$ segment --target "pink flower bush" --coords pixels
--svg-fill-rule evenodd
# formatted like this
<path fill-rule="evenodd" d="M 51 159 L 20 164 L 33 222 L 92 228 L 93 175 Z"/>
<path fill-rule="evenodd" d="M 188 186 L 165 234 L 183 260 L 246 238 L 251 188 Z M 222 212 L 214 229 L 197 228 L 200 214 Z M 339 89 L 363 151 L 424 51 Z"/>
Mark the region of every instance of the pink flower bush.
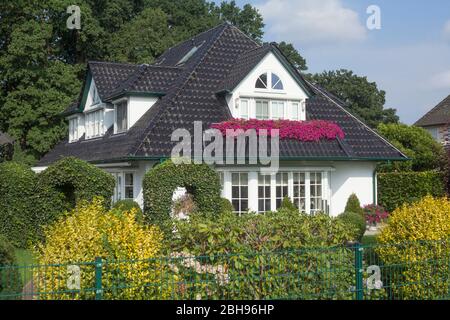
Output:
<path fill-rule="evenodd" d="M 271 129 L 279 129 L 279 135 L 280 139 L 294 139 L 307 142 L 312 141 L 318 141 L 321 139 L 333 140 L 338 138 L 343 139 L 345 135 L 342 129 L 335 123 L 323 120 L 300 121 L 284 120 L 260 120 L 252 119 L 250 120 L 236 119 L 231 120 L 212 125 L 211 128 L 218 129 L 225 135 L 228 129 L 235 130 L 241 129 L 245 131 L 249 129 L 255 129 L 257 134 L 271 136 Z M 267 133 L 261 132 L 261 130 L 266 130 Z"/>
<path fill-rule="evenodd" d="M 364 211 L 366 219 L 366 222 L 370 225 L 376 225 L 376 224 L 381 222 L 385 222 L 389 216 L 389 214 L 382 206 L 374 205 L 368 205 L 364 206 Z"/>

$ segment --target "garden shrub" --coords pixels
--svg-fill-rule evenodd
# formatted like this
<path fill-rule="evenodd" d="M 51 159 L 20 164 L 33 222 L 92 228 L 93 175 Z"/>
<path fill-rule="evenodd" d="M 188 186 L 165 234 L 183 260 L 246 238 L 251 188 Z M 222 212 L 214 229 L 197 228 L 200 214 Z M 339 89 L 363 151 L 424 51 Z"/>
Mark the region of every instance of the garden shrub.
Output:
<path fill-rule="evenodd" d="M 229 200 L 225 198 L 221 198 L 220 201 L 221 201 L 220 208 L 221 206 L 220 213 L 230 212 L 233 212 L 234 210 L 234 208 L 232 204 Z"/>
<path fill-rule="evenodd" d="M 193 196 L 197 210 L 205 214 L 215 214 L 219 212 L 221 203 L 220 196 L 220 182 L 218 174 L 206 164 L 176 164 L 170 160 L 168 160 L 147 172 L 143 181 L 144 205 L 144 212 L 146 221 L 160 225 L 164 230 L 171 232 L 170 214 L 172 207 L 172 196 L 177 187 L 183 187 Z"/>
<path fill-rule="evenodd" d="M 364 216 L 364 211 L 356 194 L 354 193 L 350 195 L 347 201 L 346 206 L 344 212 L 351 212 L 361 214 L 359 215 Z"/>
<path fill-rule="evenodd" d="M 450 201 L 445 198 L 434 198 L 426 195 L 421 201 L 408 205 L 404 205 L 391 213 L 387 227 L 383 229 L 377 240 L 382 246 L 377 249 L 378 253 L 385 265 L 396 265 L 395 271 L 391 277 L 393 295 L 406 299 L 434 299 L 448 297 L 450 287 L 448 258 L 450 254 L 449 238 L 450 234 Z"/>
<path fill-rule="evenodd" d="M 317 247 L 330 247 L 344 244 L 353 238 L 347 226 L 340 221 L 323 214 L 311 216 L 292 210 L 281 209 L 277 212 L 270 212 L 263 215 L 250 214 L 241 216 L 231 213 L 224 213 L 210 219 L 198 214 L 191 216 L 190 221 L 176 221 L 178 235 L 172 244 L 172 251 L 197 256 L 201 255 L 206 258 L 197 261 L 211 270 L 209 276 L 204 274 L 191 275 L 183 279 L 189 283 L 197 283 L 197 292 L 203 292 L 201 298 L 252 299 L 265 299 L 285 297 L 300 299 L 350 299 L 354 294 L 350 289 L 354 281 L 354 252 L 342 246 L 318 250 Z M 187 276 L 181 273 L 177 276 L 182 278 Z"/>
<path fill-rule="evenodd" d="M 129 199 L 123 199 L 125 200 L 120 200 L 114 203 L 113 208 L 114 209 L 121 210 L 119 211 L 125 212 L 129 211 L 133 209 L 136 210 L 136 217 L 138 222 L 143 223 L 143 212 L 138 203 L 133 200 Z"/>
<path fill-rule="evenodd" d="M 359 213 L 351 212 L 345 212 L 343 213 L 336 218 L 341 221 L 346 225 L 352 230 L 353 240 L 360 241 L 361 241 L 362 237 L 363 237 L 366 230 L 366 221 L 364 217 L 364 216 Z"/>
<path fill-rule="evenodd" d="M 382 173 L 378 174 L 378 201 L 386 210 L 390 212 L 406 203 L 411 203 L 418 200 L 427 195 L 438 197 L 445 196 L 445 187 L 442 174 L 434 171 L 428 171 L 426 172 L 412 172 L 390 173 Z"/>
<path fill-rule="evenodd" d="M 298 211 L 297 207 L 294 204 L 289 197 L 284 197 L 281 204 L 280 209 L 290 210 L 293 211 L 297 210 Z"/>
<path fill-rule="evenodd" d="M 39 264 L 79 264 L 82 273 L 81 284 L 82 291 L 71 293 L 65 293 L 66 287 L 67 265 L 53 267 L 44 269 L 35 280 L 38 288 L 45 288 L 45 292 L 58 292 L 58 293 L 39 296 L 44 299 L 90 299 L 94 298 L 94 293 L 85 289 L 95 287 L 95 275 L 93 261 L 98 257 L 108 261 L 104 264 L 102 275 L 103 299 L 150 299 L 167 297 L 167 290 L 163 289 L 160 282 L 162 278 L 161 269 L 157 260 L 151 260 L 161 251 L 162 234 L 158 227 L 139 224 L 136 220 L 136 209 L 124 212 L 113 210 L 107 211 L 101 199 L 96 198 L 90 203 L 83 201 L 77 205 L 75 209 L 64 217 L 60 217 L 56 223 L 45 230 L 46 240 L 45 244 L 40 244 L 36 249 L 36 256 Z M 119 289 L 119 285 L 125 285 L 126 289 Z M 172 279 L 165 278 L 168 284 Z"/>
<path fill-rule="evenodd" d="M 0 235 L 0 299 L 13 299 L 19 296 L 22 291 L 22 282 L 18 267 L 14 267 L 17 263 L 15 256 L 14 247 L 8 242 L 4 236 Z"/>
<path fill-rule="evenodd" d="M 36 231 L 34 210 L 36 204 L 33 198 L 35 190 L 36 179 L 36 174 L 27 166 L 13 162 L 5 162 L 0 164 L 0 233 L 7 237 L 14 246 L 25 247 L 30 239 L 33 238 Z"/>
<path fill-rule="evenodd" d="M 71 210 L 81 200 L 91 201 L 96 195 L 105 199 L 109 199 L 112 197 L 115 184 L 113 176 L 106 172 L 85 161 L 72 157 L 67 157 L 56 162 L 51 165 L 38 176 L 38 183 L 40 188 L 51 188 L 57 191 L 60 197 L 64 199 L 65 210 Z M 109 202 L 105 202 L 105 205 L 109 206 Z"/>

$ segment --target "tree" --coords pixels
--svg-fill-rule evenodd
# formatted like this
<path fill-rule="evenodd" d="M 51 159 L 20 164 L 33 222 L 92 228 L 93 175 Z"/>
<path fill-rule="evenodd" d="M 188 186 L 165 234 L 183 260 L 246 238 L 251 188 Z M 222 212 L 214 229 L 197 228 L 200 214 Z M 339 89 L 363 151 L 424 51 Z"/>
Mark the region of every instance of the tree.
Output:
<path fill-rule="evenodd" d="M 278 47 L 286 57 L 294 66 L 296 68 L 300 71 L 306 71 L 308 68 L 305 60 L 291 43 L 287 43 L 283 41 L 279 43 L 278 42 Z"/>
<path fill-rule="evenodd" d="M 447 159 L 445 151 L 442 145 L 435 141 L 433 137 L 428 132 L 422 128 L 414 126 L 410 126 L 403 124 L 379 124 L 378 131 L 400 150 L 412 160 L 408 162 L 399 162 L 380 166 L 380 171 L 415 171 L 440 170 L 444 172 L 448 171 L 447 166 Z"/>
<path fill-rule="evenodd" d="M 127 23 L 117 32 L 112 36 L 112 40 L 109 45 L 110 60 L 115 61 L 138 63 L 149 63 L 153 62 L 154 58 L 163 53 L 166 48 L 174 44 L 170 31 L 167 27 L 167 16 L 162 10 L 149 8 L 144 10 L 134 19 Z"/>
<path fill-rule="evenodd" d="M 385 99 L 385 91 L 379 90 L 375 82 L 369 82 L 367 77 L 358 76 L 349 70 L 342 69 L 335 71 L 328 71 L 310 76 L 310 80 L 329 91 L 347 104 L 347 109 L 360 118 L 373 128 L 375 128 L 381 123 L 397 123 L 399 119 L 396 114 L 396 110 L 390 108 L 384 109 Z"/>
<path fill-rule="evenodd" d="M 264 26 L 263 19 L 261 15 L 257 9 L 248 4 L 244 5 L 242 9 L 239 8 L 234 0 L 228 2 L 223 1 L 218 9 L 219 15 L 221 20 L 230 22 L 257 42 L 261 42 L 263 34 L 263 30 Z"/>

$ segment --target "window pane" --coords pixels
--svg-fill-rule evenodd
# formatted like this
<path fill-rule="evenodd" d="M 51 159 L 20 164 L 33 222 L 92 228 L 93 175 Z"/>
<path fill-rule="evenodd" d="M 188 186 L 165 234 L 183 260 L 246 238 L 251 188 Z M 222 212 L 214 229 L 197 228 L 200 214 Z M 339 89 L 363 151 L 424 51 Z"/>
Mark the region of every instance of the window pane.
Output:
<path fill-rule="evenodd" d="M 133 174 L 129 173 L 128 173 L 126 174 L 125 175 L 125 184 L 128 185 L 133 185 Z"/>
<path fill-rule="evenodd" d="M 268 101 L 256 101 L 256 118 L 262 120 L 269 119 L 269 106 Z"/>
<path fill-rule="evenodd" d="M 272 89 L 281 90 L 283 90 L 283 85 L 280 79 L 277 75 L 272 73 Z"/>
<path fill-rule="evenodd" d="M 300 120 L 299 108 L 299 104 L 297 103 L 293 103 L 292 106 L 292 119 L 294 120 L 298 120 L 296 121 Z"/>
<path fill-rule="evenodd" d="M 267 73 L 264 73 L 257 79 L 255 87 L 258 88 L 263 89 L 267 89 Z"/>
<path fill-rule="evenodd" d="M 241 102 L 240 109 L 241 107 L 240 117 L 243 119 L 247 119 L 249 118 L 248 101 L 246 100 L 241 100 Z"/>
<path fill-rule="evenodd" d="M 117 132 L 122 132 L 127 130 L 127 103 L 126 101 L 118 104 L 117 103 L 116 110 L 117 116 L 116 114 L 117 120 Z"/>

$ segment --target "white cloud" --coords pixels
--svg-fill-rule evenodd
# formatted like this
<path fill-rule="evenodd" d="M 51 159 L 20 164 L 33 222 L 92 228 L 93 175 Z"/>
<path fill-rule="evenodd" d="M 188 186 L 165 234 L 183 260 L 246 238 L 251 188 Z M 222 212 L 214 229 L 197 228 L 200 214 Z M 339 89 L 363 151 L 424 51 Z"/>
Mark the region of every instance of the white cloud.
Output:
<path fill-rule="evenodd" d="M 445 88 L 450 89 L 450 70 L 436 74 L 431 78 L 430 82 L 432 86 L 433 87 L 438 89 L 441 88 Z"/>
<path fill-rule="evenodd" d="M 283 40 L 295 43 L 337 43 L 359 41 L 365 39 L 367 35 L 367 31 L 365 27 L 359 20 L 358 13 L 350 9 L 345 8 L 341 0 L 265 0 L 258 8 L 263 16 L 264 20 L 267 24 L 267 35 L 277 41 Z"/>
<path fill-rule="evenodd" d="M 449 40 L 450 42 L 450 20 L 448 20 L 444 26 L 444 34 L 445 38 Z"/>

